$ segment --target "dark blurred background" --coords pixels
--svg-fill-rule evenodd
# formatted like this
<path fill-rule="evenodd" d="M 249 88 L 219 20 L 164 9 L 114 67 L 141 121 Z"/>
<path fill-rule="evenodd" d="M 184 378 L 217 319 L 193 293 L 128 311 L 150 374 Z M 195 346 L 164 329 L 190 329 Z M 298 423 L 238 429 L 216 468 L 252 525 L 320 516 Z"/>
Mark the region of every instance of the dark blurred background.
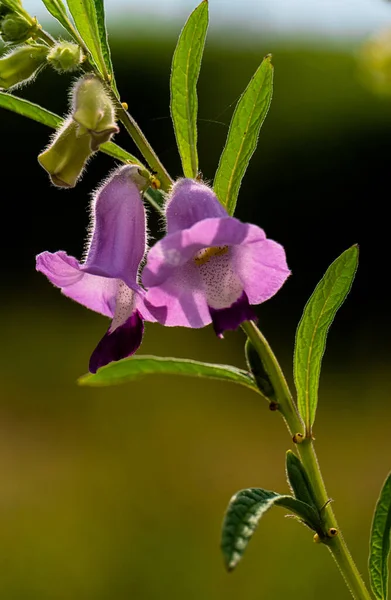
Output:
<path fill-rule="evenodd" d="M 313 545 L 311 534 L 276 509 L 266 516 L 236 573 L 225 574 L 219 549 L 220 522 L 230 496 L 241 487 L 258 486 L 285 492 L 284 455 L 291 444 L 281 419 L 251 393 L 227 384 L 157 377 L 113 389 L 77 388 L 76 378 L 87 370 L 89 354 L 108 326 L 107 321 L 62 297 L 34 268 L 37 252 L 62 249 L 79 258 L 82 254 L 88 218 L 89 195 L 115 163 L 107 156 L 97 155 L 74 191 L 54 189 L 35 159 L 52 133 L 45 127 L 1 109 L 1 223 L 2 279 L 0 303 L 0 589 L 5 600 L 93 600 L 125 599 L 258 600 L 300 595 L 301 600 L 350 597 L 326 549 Z M 391 145 L 391 97 L 375 95 L 363 85 L 357 58 L 363 40 L 307 37 L 261 36 L 243 26 L 237 31 L 233 28 L 210 33 L 199 83 L 199 150 L 201 170 L 208 181 L 213 179 L 235 103 L 265 54 L 272 52 L 275 69 L 274 99 L 241 189 L 237 217 L 260 224 L 270 237 L 285 245 L 292 276 L 278 295 L 258 309 L 260 325 L 282 362 L 290 382 L 294 332 L 307 298 L 331 261 L 353 243 L 360 243 L 361 263 L 354 286 L 330 333 L 321 383 L 316 445 L 334 506 L 361 572 L 365 572 L 371 515 L 381 484 L 391 466 L 390 409 L 389 209 L 388 204 Z M 142 22 L 128 32 L 124 24 L 111 30 L 112 53 L 122 97 L 174 178 L 182 174 L 169 114 L 169 74 L 178 27 L 166 23 L 164 29 Z M 200 331 L 149 326 L 140 352 L 179 356 L 244 365 L 242 332 L 228 333 L 223 343 L 216 339 L 210 327 Z M 34 84 L 16 93 L 63 115 L 67 109 L 67 90 L 72 79 L 45 70 Z M 121 133 L 115 141 L 137 155 L 132 142 Z M 151 212 L 151 235 L 160 236 L 158 221 Z"/>

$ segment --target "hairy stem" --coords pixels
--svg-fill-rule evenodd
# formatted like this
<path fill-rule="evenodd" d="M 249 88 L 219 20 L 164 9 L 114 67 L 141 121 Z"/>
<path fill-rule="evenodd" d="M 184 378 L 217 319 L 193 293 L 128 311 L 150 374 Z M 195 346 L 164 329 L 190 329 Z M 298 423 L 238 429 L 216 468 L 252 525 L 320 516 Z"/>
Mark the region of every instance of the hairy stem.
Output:
<path fill-rule="evenodd" d="M 326 531 L 331 527 L 338 529 L 338 535 L 324 542 L 330 551 L 353 597 L 357 600 L 372 600 L 370 595 L 351 556 L 341 532 L 338 527 L 325 486 L 315 451 L 313 440 L 306 437 L 297 447 L 298 453 L 311 481 L 316 497 L 318 506 L 322 511 Z M 296 433 L 304 431 L 304 424 L 298 413 L 297 408 L 281 368 L 273 352 L 266 339 L 253 322 L 245 322 L 241 326 L 257 351 L 266 368 L 278 400 L 278 407 L 292 436 Z"/>
<path fill-rule="evenodd" d="M 168 191 L 172 184 L 172 180 L 150 144 L 137 123 L 118 100 L 119 99 L 115 99 L 116 111 L 118 117 L 139 149 L 150 168 L 156 173 L 161 185 L 162 191 Z"/>

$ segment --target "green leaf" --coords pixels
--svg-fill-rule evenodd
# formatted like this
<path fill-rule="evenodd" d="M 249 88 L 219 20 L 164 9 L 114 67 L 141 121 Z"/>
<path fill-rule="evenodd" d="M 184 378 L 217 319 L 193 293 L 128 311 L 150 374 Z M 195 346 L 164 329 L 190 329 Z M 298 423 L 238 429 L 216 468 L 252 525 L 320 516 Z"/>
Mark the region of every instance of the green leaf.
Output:
<path fill-rule="evenodd" d="M 125 163 L 130 163 L 139 165 L 143 168 L 145 168 L 143 164 L 135 157 L 114 143 L 112 142 L 106 142 L 100 146 L 99 150 L 104 153 Z"/>
<path fill-rule="evenodd" d="M 171 100 L 170 109 L 179 152 L 185 177 L 194 178 L 198 173 L 197 136 L 197 114 L 198 104 L 196 87 L 200 70 L 208 23 L 208 0 L 203 0 L 199 6 L 193 11 L 180 34 L 173 58 L 170 84 L 171 94 Z"/>
<path fill-rule="evenodd" d="M 257 488 L 251 488 L 240 491 L 234 495 L 229 504 L 224 518 L 222 530 L 221 546 L 227 570 L 233 570 L 240 561 L 258 525 L 259 521 L 266 511 L 274 505 L 282 506 L 292 512 L 316 532 L 320 526 L 319 519 L 312 507 L 290 496 L 278 494 L 275 492 Z"/>
<path fill-rule="evenodd" d="M 321 364 L 325 348 L 328 330 L 338 309 L 345 299 L 350 289 L 357 269 L 359 251 L 356 245 L 347 250 L 332 263 L 310 298 L 305 308 L 296 333 L 294 360 L 294 375 L 298 398 L 298 405 L 299 411 L 306 425 L 307 435 L 311 432 L 315 417 L 318 400 L 318 392 Z"/>
<path fill-rule="evenodd" d="M 381 491 L 375 510 L 372 526 L 370 541 L 369 572 L 372 590 L 376 598 L 380 600 L 387 600 L 388 596 L 388 558 L 390 549 L 391 511 L 391 472 L 387 478 Z"/>
<path fill-rule="evenodd" d="M 286 456 L 286 471 L 289 484 L 296 499 L 300 500 L 313 507 L 317 514 L 318 513 L 318 509 L 315 495 L 308 475 L 303 465 L 298 457 L 290 450 L 288 450 Z"/>
<path fill-rule="evenodd" d="M 248 369 L 252 374 L 261 393 L 264 397 L 270 401 L 275 401 L 276 397 L 275 391 L 268 372 L 261 358 L 255 348 L 250 339 L 247 339 L 245 345 L 245 356 Z"/>
<path fill-rule="evenodd" d="M 57 128 L 62 122 L 62 118 L 54 113 L 39 106 L 27 100 L 19 98 L 8 93 L 0 92 L 0 107 L 5 108 L 26 117 L 52 128 Z"/>
<path fill-rule="evenodd" d="M 107 81 L 108 73 L 101 45 L 101 38 L 98 23 L 98 19 L 94 0 L 67 0 L 68 7 L 82 40 L 89 51 L 100 72 Z"/>
<path fill-rule="evenodd" d="M 96 14 L 97 20 L 97 25 L 99 34 L 101 50 L 108 74 L 110 75 L 111 81 L 111 85 L 118 97 L 118 90 L 115 82 L 113 65 L 112 64 L 110 46 L 109 46 L 107 30 L 106 25 L 104 4 L 104 0 L 94 0 Z"/>
<path fill-rule="evenodd" d="M 75 32 L 73 26 L 68 17 L 66 8 L 62 0 L 42 0 L 45 6 L 51 15 L 59 21 L 59 22 L 71 35 L 73 38 Z"/>
<path fill-rule="evenodd" d="M 87 374 L 81 377 L 78 381 L 79 385 L 98 386 L 107 386 L 129 382 L 149 374 L 162 374 L 179 375 L 213 379 L 229 381 L 240 384 L 253 390 L 258 391 L 252 376 L 245 371 L 232 366 L 226 365 L 212 364 L 186 359 L 181 359 L 165 357 L 147 356 L 134 356 L 110 364 L 98 370 L 97 374 Z"/>
<path fill-rule="evenodd" d="M 237 103 L 231 122 L 226 143 L 220 159 L 213 186 L 215 193 L 230 215 L 234 213 L 240 186 L 250 160 L 256 148 L 261 127 L 266 117 L 272 99 L 273 83 L 273 68 L 270 54 L 264 59 Z"/>
<path fill-rule="evenodd" d="M 23 10 L 23 6 L 22 5 L 21 0 L 2 0 L 2 4 L 11 10 L 17 12 L 17 13 L 21 10 Z"/>
<path fill-rule="evenodd" d="M 0 91 L 0 107 L 7 109 L 45 125 L 54 129 L 58 128 L 63 120 L 60 116 L 29 101 Z M 126 163 L 138 164 L 143 167 L 142 163 L 135 157 L 112 142 L 108 142 L 100 146 L 100 151 L 109 155 Z"/>

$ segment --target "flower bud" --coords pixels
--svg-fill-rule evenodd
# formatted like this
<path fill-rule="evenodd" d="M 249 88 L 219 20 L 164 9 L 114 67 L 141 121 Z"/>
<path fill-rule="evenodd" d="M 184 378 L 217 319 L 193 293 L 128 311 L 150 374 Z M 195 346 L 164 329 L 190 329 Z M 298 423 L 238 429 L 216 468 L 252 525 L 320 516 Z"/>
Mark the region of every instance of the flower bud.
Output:
<path fill-rule="evenodd" d="M 33 36 L 37 30 L 37 20 L 28 20 L 22 15 L 10 12 L 8 12 L 1 18 L 0 16 L 0 36 L 5 43 L 20 43 L 24 42 L 29 38 Z"/>
<path fill-rule="evenodd" d="M 8 89 L 31 80 L 41 66 L 45 65 L 48 49 L 46 46 L 32 45 L 33 46 L 26 45 L 17 48 L 4 56 L 0 60 L 0 89 Z"/>
<path fill-rule="evenodd" d="M 109 141 L 113 134 L 120 131 L 115 121 L 115 110 L 112 102 L 103 84 L 100 79 L 93 75 L 87 75 L 77 81 L 72 91 L 72 116 L 75 122 L 83 129 L 87 130 L 91 136 L 91 150 L 94 151 L 98 149 L 100 144 Z"/>
<path fill-rule="evenodd" d="M 78 125 L 73 121 L 72 117 L 68 117 L 60 128 L 55 134 L 49 146 L 38 156 L 38 160 L 42 167 L 48 172 L 53 184 L 58 187 L 70 188 L 75 186 L 82 173 L 86 163 L 91 154 L 91 142 L 89 132 L 80 133 Z"/>
<path fill-rule="evenodd" d="M 78 68 L 85 58 L 79 45 L 71 42 L 58 42 L 53 46 L 48 55 L 48 62 L 54 69 L 60 73 L 75 71 Z"/>

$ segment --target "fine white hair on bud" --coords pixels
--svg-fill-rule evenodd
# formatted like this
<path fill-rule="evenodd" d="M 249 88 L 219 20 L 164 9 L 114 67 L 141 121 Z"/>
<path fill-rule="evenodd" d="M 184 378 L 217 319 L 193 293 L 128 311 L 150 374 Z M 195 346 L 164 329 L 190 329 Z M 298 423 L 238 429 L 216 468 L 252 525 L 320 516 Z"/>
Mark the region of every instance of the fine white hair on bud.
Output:
<path fill-rule="evenodd" d="M 48 48 L 42 45 L 25 45 L 17 48 L 0 58 L 0 89 L 11 89 L 30 82 L 38 72 L 46 63 Z"/>
<path fill-rule="evenodd" d="M 76 81 L 71 91 L 71 110 L 73 119 L 83 130 L 87 130 L 91 137 L 91 147 L 93 151 L 97 150 L 101 144 L 110 140 L 113 134 L 117 133 L 119 129 L 115 121 L 115 110 L 114 105 L 104 84 L 96 75 L 88 74 Z"/>
<path fill-rule="evenodd" d="M 47 61 L 57 72 L 62 73 L 76 71 L 85 59 L 81 48 L 79 45 L 72 42 L 64 41 L 58 41 L 50 50 Z"/>
<path fill-rule="evenodd" d="M 70 188 L 74 187 L 81 176 L 88 160 L 92 154 L 90 137 L 88 133 L 80 135 L 77 124 L 73 121 L 72 117 L 68 117 L 61 126 L 55 133 L 46 149 L 38 156 L 38 160 L 41 165 L 48 173 L 53 184 L 57 187 L 66 188 Z"/>

